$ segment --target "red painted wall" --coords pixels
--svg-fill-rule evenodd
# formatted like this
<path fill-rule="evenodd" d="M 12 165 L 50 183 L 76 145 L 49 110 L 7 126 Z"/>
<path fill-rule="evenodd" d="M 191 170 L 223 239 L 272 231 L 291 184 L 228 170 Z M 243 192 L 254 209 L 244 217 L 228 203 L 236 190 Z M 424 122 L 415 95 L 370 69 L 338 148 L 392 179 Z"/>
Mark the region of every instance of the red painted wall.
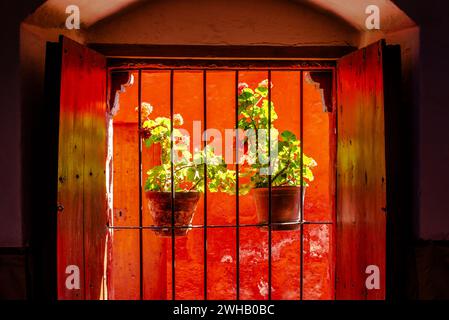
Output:
<path fill-rule="evenodd" d="M 136 106 L 138 81 L 120 97 L 120 110 L 114 119 L 114 225 L 119 226 L 138 226 L 138 147 Z M 333 216 L 331 208 L 330 185 L 329 134 L 329 129 L 332 125 L 329 114 L 324 112 L 319 89 L 305 77 L 304 83 L 304 152 L 316 160 L 315 179 L 307 190 L 305 204 L 305 219 L 311 221 L 331 221 Z M 304 299 L 332 299 L 334 295 L 332 225 L 305 225 L 304 232 Z M 208 228 L 207 259 L 208 299 L 236 299 L 236 229 L 228 228 Z M 240 299 L 268 299 L 268 231 L 255 227 L 241 227 L 240 232 Z M 111 299 L 139 299 L 139 230 L 114 230 L 109 270 L 109 293 Z M 300 231 L 272 232 L 272 299 L 299 299 L 300 277 Z M 203 255 L 203 229 L 192 229 L 187 236 L 176 238 L 176 299 L 203 299 L 204 282 Z M 143 240 L 144 246 L 143 275 L 145 299 L 171 299 L 171 238 L 158 238 L 151 230 L 145 230 Z M 223 133 L 225 128 L 235 127 L 234 75 L 233 71 L 207 71 L 207 128 L 216 128 Z M 272 71 L 272 99 L 279 117 L 275 126 L 281 131 L 288 129 L 299 136 L 300 128 L 299 110 L 300 82 L 299 72 Z M 183 127 L 192 133 L 192 120 L 203 121 L 202 72 L 188 72 L 176 71 L 174 81 L 174 112 L 182 114 L 185 123 Z M 169 116 L 169 71 L 157 71 L 142 74 L 142 100 L 154 106 L 153 116 Z M 236 202 L 235 197 L 219 193 L 208 193 L 207 200 L 208 225 L 235 225 Z M 240 224 L 257 224 L 254 202 L 251 195 L 240 196 Z M 266 72 L 242 72 L 239 81 L 248 83 L 252 87 L 268 77 Z M 159 160 L 154 149 L 144 149 L 143 160 L 144 173 Z M 204 197 L 201 197 L 194 219 L 193 224 L 203 224 Z M 149 226 L 152 222 L 144 198 L 143 224 Z"/>

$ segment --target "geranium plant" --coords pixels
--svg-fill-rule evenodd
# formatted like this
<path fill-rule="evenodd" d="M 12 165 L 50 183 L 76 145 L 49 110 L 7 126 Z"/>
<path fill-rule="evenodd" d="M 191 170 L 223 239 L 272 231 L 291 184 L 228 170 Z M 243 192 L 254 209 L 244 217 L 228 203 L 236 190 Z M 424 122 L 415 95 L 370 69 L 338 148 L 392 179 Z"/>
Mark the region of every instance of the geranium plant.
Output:
<path fill-rule="evenodd" d="M 242 164 L 240 177 L 246 177 L 246 181 L 239 190 L 241 194 L 245 194 L 252 190 L 259 223 L 263 226 L 269 223 L 272 230 L 295 230 L 299 228 L 302 207 L 306 187 L 314 178 L 312 170 L 317 164 L 314 159 L 302 153 L 300 142 L 295 134 L 287 130 L 279 134 L 273 123 L 277 120 L 278 116 L 275 110 L 274 103 L 268 98 L 270 85 L 267 79 L 258 84 L 256 88 L 252 89 L 245 83 L 239 83 L 238 108 L 239 118 L 237 126 L 245 132 L 243 142 L 245 151 L 241 159 Z M 271 179 L 271 188 L 268 188 Z"/>
<path fill-rule="evenodd" d="M 210 192 L 231 192 L 230 190 L 235 184 L 235 172 L 227 170 L 227 166 L 221 156 L 216 155 L 212 147 L 207 145 L 202 151 L 190 152 L 190 143 L 188 134 L 183 134 L 179 127 L 183 126 L 183 117 L 179 114 L 175 114 L 172 119 L 165 117 L 151 118 L 152 106 L 144 102 L 141 107 L 141 115 L 142 123 L 141 136 L 147 147 L 159 145 L 161 150 L 160 163 L 147 171 L 147 178 L 144 186 L 148 202 L 148 206 L 154 222 L 157 228 L 152 231 L 163 237 L 176 236 L 185 236 L 190 229 L 199 199 L 199 194 L 205 191 L 205 183 Z"/>
<path fill-rule="evenodd" d="M 314 177 L 312 170 L 317 164 L 314 159 L 304 154 L 301 159 L 301 149 L 300 142 L 294 133 L 287 130 L 281 133 L 274 127 L 274 123 L 278 116 L 275 110 L 274 103 L 268 99 L 268 80 L 263 80 L 256 88 L 252 89 L 245 83 L 239 83 L 238 108 L 239 116 L 238 127 L 246 132 L 243 142 L 246 150 L 242 157 L 242 175 L 251 176 L 249 185 L 242 185 L 242 192 L 246 192 L 252 188 L 261 188 L 268 187 L 270 172 L 272 186 L 276 187 L 287 186 L 301 186 L 301 171 L 302 173 L 302 186 L 307 186 L 308 182 L 313 181 Z M 269 158 L 269 146 L 271 161 Z"/>
<path fill-rule="evenodd" d="M 304 197 L 305 188 L 314 178 L 312 170 L 317 164 L 314 159 L 303 154 L 298 138 L 291 132 L 286 130 L 279 134 L 273 124 L 278 117 L 273 102 L 268 100 L 269 88 L 267 79 L 252 90 L 246 83 L 239 83 L 238 108 L 239 117 L 238 126 L 244 133 L 244 152 L 239 158 L 240 167 L 239 176 L 243 183 L 239 184 L 239 194 L 244 195 L 254 189 L 254 197 L 259 221 L 264 224 L 271 220 L 274 230 L 292 230 L 299 226 L 300 197 Z M 158 234 L 169 236 L 170 229 L 166 227 L 174 223 L 181 228 L 170 231 L 180 235 L 186 235 L 188 230 L 181 227 L 190 225 L 201 192 L 205 192 L 205 184 L 210 192 L 223 192 L 234 195 L 236 191 L 236 171 L 228 168 L 222 157 L 215 154 L 214 149 L 208 145 L 201 151 L 190 152 L 189 136 L 182 133 L 183 117 L 179 114 L 174 114 L 172 123 L 170 118 L 164 117 L 151 118 L 152 108 L 150 104 L 144 103 L 141 107 L 142 129 L 141 135 L 147 147 L 160 144 L 161 150 L 160 164 L 150 169 L 147 173 L 145 187 L 150 209 L 156 223 L 162 227 Z M 173 209 L 172 187 L 175 192 Z M 268 187 L 271 178 L 271 196 Z"/>
<path fill-rule="evenodd" d="M 222 157 L 215 154 L 214 150 L 211 146 L 207 146 L 201 151 L 190 152 L 190 141 L 187 134 L 185 136 L 179 128 L 183 125 L 183 118 L 181 114 L 174 114 L 173 119 L 173 132 L 171 132 L 172 127 L 170 118 L 162 117 L 151 118 L 152 106 L 147 103 L 143 103 L 141 112 L 142 116 L 142 136 L 145 144 L 148 148 L 155 144 L 159 144 L 161 147 L 160 165 L 155 166 L 147 171 L 147 178 L 145 184 L 145 191 L 151 191 L 170 192 L 172 183 L 171 152 L 171 138 L 173 135 L 173 174 L 174 188 L 175 192 L 189 192 L 193 191 L 204 192 L 204 169 L 206 164 L 208 190 L 211 192 L 229 192 L 235 184 L 235 172 L 228 170 L 226 165 Z"/>

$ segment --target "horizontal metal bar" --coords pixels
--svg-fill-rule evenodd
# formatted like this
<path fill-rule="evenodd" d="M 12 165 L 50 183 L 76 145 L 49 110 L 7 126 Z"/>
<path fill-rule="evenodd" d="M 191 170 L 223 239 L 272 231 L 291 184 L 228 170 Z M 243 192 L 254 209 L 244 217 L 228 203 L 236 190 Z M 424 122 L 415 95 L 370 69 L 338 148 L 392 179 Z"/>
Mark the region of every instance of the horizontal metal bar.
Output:
<path fill-rule="evenodd" d="M 191 229 L 226 228 L 249 227 L 267 227 L 270 225 L 267 223 L 263 224 L 250 224 L 230 225 L 210 225 L 206 226 L 202 225 L 188 225 L 174 226 L 173 229 Z M 130 230 L 136 229 L 134 230 L 143 229 L 155 230 L 166 229 L 171 229 L 173 226 L 160 226 L 151 225 L 147 226 L 141 226 L 143 227 L 135 226 L 106 226 L 110 229 L 119 230 L 125 230 L 132 229 Z M 334 223 L 330 221 L 303 221 L 301 222 L 291 222 L 275 223 L 271 223 L 271 226 L 296 225 L 330 225 Z"/>
<path fill-rule="evenodd" d="M 331 64 L 327 66 L 306 67 L 298 65 L 293 64 L 286 67 L 281 67 L 271 66 L 265 67 L 247 66 L 235 67 L 237 66 L 228 67 L 224 67 L 213 65 L 205 67 L 199 67 L 195 66 L 189 67 L 182 67 L 159 65 L 156 67 L 146 67 L 138 66 L 132 67 L 128 66 L 124 67 L 112 66 L 109 67 L 109 71 L 114 72 L 124 72 L 122 71 L 131 72 L 141 70 L 144 72 L 147 71 L 199 71 L 205 71 L 203 70 L 212 71 L 254 71 L 267 72 L 268 70 L 277 71 L 315 71 L 333 71 L 335 68 L 335 66 Z"/>

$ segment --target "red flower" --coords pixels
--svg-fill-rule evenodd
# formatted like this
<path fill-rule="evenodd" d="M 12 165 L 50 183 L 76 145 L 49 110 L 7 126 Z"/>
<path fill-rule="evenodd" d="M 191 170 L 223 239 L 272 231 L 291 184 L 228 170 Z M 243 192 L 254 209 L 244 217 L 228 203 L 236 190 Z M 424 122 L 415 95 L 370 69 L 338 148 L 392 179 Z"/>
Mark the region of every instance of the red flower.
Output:
<path fill-rule="evenodd" d="M 150 138 L 151 134 L 151 132 L 149 128 L 142 128 L 138 131 L 140 131 L 140 136 L 141 134 L 142 139 L 146 139 Z"/>
<path fill-rule="evenodd" d="M 241 95 L 244 89 L 248 88 L 249 87 L 247 83 L 239 83 L 238 88 L 238 94 Z"/>

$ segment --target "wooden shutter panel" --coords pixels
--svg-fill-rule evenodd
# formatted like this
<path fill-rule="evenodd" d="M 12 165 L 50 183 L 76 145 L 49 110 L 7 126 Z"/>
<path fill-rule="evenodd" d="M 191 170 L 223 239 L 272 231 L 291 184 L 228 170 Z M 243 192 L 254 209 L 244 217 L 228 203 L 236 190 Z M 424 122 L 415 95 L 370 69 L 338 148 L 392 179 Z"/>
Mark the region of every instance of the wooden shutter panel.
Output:
<path fill-rule="evenodd" d="M 99 299 L 104 291 L 104 256 L 107 228 L 105 165 L 106 153 L 106 62 L 105 57 L 69 39 L 63 37 L 60 42 L 62 58 L 61 69 L 59 137 L 58 175 L 57 255 L 58 299 Z M 79 289 L 73 287 L 76 283 L 75 279 L 68 278 L 71 274 L 66 273 L 68 265 L 79 268 L 80 284 Z M 69 288 L 65 285 L 68 280 Z"/>
<path fill-rule="evenodd" d="M 338 99 L 338 138 L 337 161 L 337 207 L 336 282 L 336 299 L 385 299 L 386 279 L 385 271 L 386 253 L 386 169 L 385 146 L 383 62 L 384 42 L 379 42 L 342 58 L 338 63 L 337 73 Z M 378 266 L 380 274 L 380 289 L 367 289 L 366 281 L 370 274 L 365 273 L 369 265 Z"/>

